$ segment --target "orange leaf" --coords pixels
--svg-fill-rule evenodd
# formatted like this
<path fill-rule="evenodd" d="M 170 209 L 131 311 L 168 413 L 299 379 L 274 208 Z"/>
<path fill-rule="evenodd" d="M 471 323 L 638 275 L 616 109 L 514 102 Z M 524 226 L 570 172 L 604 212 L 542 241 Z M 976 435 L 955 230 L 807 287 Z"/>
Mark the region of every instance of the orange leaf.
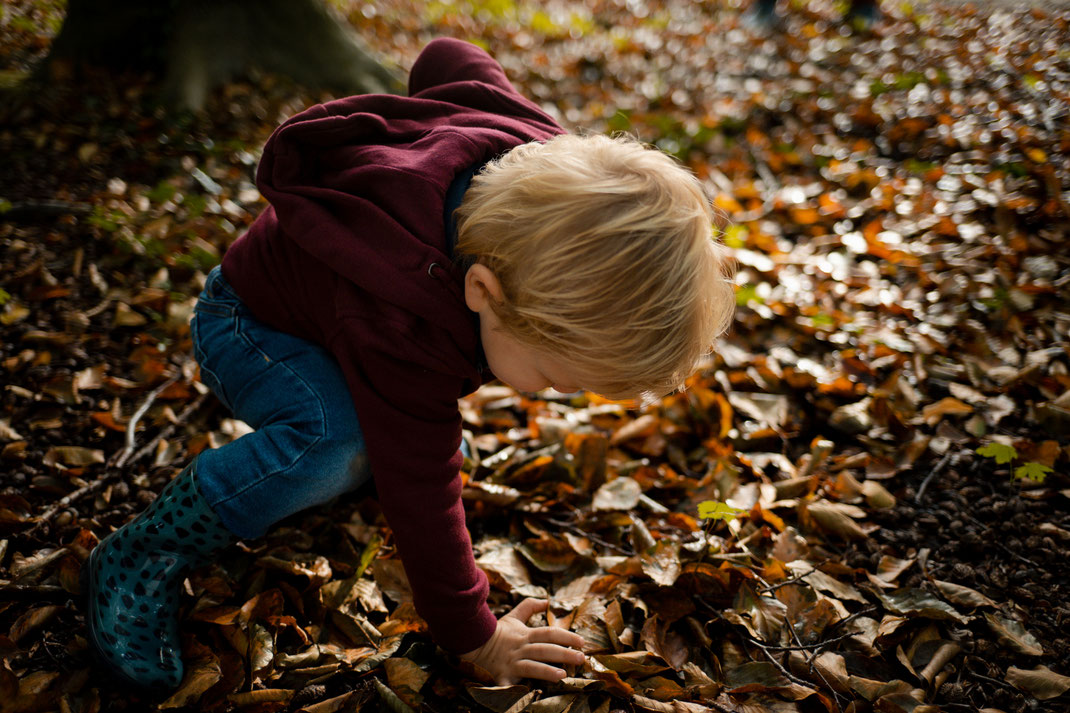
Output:
<path fill-rule="evenodd" d="M 935 426 L 945 415 L 959 415 L 972 413 L 975 408 L 953 397 L 945 397 L 938 402 L 925 406 L 922 410 L 923 416 L 926 423 L 931 426 Z"/>

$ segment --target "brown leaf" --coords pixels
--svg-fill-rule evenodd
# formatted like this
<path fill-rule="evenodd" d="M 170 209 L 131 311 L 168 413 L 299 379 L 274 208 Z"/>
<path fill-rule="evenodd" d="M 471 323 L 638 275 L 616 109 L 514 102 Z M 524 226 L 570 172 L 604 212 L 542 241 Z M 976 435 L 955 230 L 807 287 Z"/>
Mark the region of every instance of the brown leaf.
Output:
<path fill-rule="evenodd" d="M 638 482 L 632 478 L 625 476 L 621 476 L 601 486 L 595 493 L 592 503 L 593 510 L 611 510 L 628 511 L 634 509 L 639 503 L 641 492 L 641 488 Z"/>
<path fill-rule="evenodd" d="M 343 708 L 355 694 L 354 692 L 348 692 L 336 697 L 305 706 L 299 709 L 299 713 L 335 713 Z"/>
<path fill-rule="evenodd" d="M 195 621 L 202 621 L 222 625 L 231 625 L 236 621 L 241 614 L 241 608 L 229 605 L 207 607 L 194 611 L 189 618 Z"/>
<path fill-rule="evenodd" d="M 288 703 L 295 693 L 295 690 L 281 689 L 261 689 L 239 693 L 232 693 L 227 696 L 227 700 L 234 705 L 238 707 L 278 702 L 284 703 Z"/>
<path fill-rule="evenodd" d="M 878 570 L 876 578 L 890 585 L 917 560 L 913 558 L 899 559 L 886 555 L 883 556 L 878 564 Z"/>
<path fill-rule="evenodd" d="M 731 609 L 725 612 L 726 619 L 747 629 L 755 637 L 768 643 L 779 641 L 779 634 L 785 622 L 787 608 L 784 603 L 771 596 L 761 596 L 749 584 L 744 583 L 740 588 Z"/>
<path fill-rule="evenodd" d="M 859 540 L 868 538 L 867 533 L 852 520 L 852 515 L 858 512 L 857 508 L 839 503 L 817 501 L 804 506 L 804 510 L 821 529 L 845 539 L 852 540 Z"/>
<path fill-rule="evenodd" d="M 658 656 L 675 669 L 679 670 L 689 658 L 689 652 L 686 641 L 680 634 L 669 630 L 668 622 L 662 621 L 656 613 L 645 621 L 640 637 L 640 640 L 646 650 Z"/>
<path fill-rule="evenodd" d="M 902 589 L 891 593 L 885 594 L 879 592 L 875 593 L 887 610 L 895 614 L 907 616 L 915 615 L 933 619 L 951 619 L 965 625 L 969 620 L 948 604 L 919 589 Z"/>
<path fill-rule="evenodd" d="M 1046 700 L 1060 696 L 1070 689 L 1070 677 L 1058 674 L 1052 671 L 1045 666 L 1040 665 L 1031 670 L 1025 670 L 1014 667 L 1009 667 L 1005 680 L 1013 685 L 1027 691 L 1036 698 L 1040 700 Z"/>
<path fill-rule="evenodd" d="M 158 706 L 162 709 L 179 708 L 196 703 L 204 693 L 222 678 L 222 673 L 219 660 L 207 647 L 197 646 L 198 657 L 190 661 L 186 661 L 186 669 L 183 679 L 178 688 L 172 695 Z"/>
<path fill-rule="evenodd" d="M 19 689 L 19 680 L 10 669 L 8 660 L 4 660 L 0 665 L 0 700 L 7 701 L 13 701 L 15 698 Z"/>
<path fill-rule="evenodd" d="M 493 543 L 492 547 L 477 559 L 477 563 L 491 579 L 492 585 L 510 592 L 526 597 L 546 598 L 547 594 L 544 589 L 533 584 L 529 572 L 517 550 L 517 546 L 506 540 L 500 540 Z"/>
<path fill-rule="evenodd" d="M 671 587 L 679 576 L 681 571 L 680 554 L 680 543 L 674 539 L 665 538 L 657 542 L 652 552 L 641 554 L 639 557 L 643 572 L 656 583 L 665 587 Z"/>
<path fill-rule="evenodd" d="M 974 589 L 953 583 L 939 580 L 932 580 L 942 595 L 955 605 L 971 608 L 984 607 L 990 607 L 994 608 L 998 605 L 992 600 Z"/>
<path fill-rule="evenodd" d="M 935 426 L 946 415 L 960 415 L 972 413 L 975 408 L 953 397 L 945 397 L 938 402 L 925 406 L 922 410 L 922 414 L 925 422 L 931 426 Z"/>
<path fill-rule="evenodd" d="M 261 680 L 269 673 L 274 660 L 275 650 L 274 638 L 269 630 L 263 626 L 255 622 L 249 625 L 249 648 L 247 654 L 249 669 L 254 682 Z"/>
<path fill-rule="evenodd" d="M 726 681 L 733 693 L 759 692 L 773 688 L 785 688 L 791 685 L 791 681 L 781 674 L 773 664 L 763 661 L 753 661 L 734 667 L 726 669 Z"/>
<path fill-rule="evenodd" d="M 984 617 L 992 630 L 997 636 L 1000 642 L 1013 650 L 1025 655 L 1036 656 L 1044 656 L 1044 651 L 1039 642 L 1031 633 L 1026 630 L 1022 624 L 1014 620 L 1005 618 L 989 613 L 985 613 Z"/>
<path fill-rule="evenodd" d="M 526 559 L 539 570 L 545 572 L 562 572 L 568 569 L 576 559 L 576 553 L 567 541 L 545 535 L 535 540 L 529 540 L 519 546 L 516 550 Z"/>
<path fill-rule="evenodd" d="M 588 654 L 611 650 L 612 646 L 604 621 L 606 607 L 603 601 L 598 597 L 591 596 L 585 599 L 583 603 L 567 618 L 568 627 L 584 639 L 583 652 Z"/>
<path fill-rule="evenodd" d="M 385 622 L 378 627 L 384 637 L 390 637 L 410 632 L 426 632 L 428 628 L 426 621 L 418 615 L 411 600 L 401 604 L 393 611 Z"/>
<path fill-rule="evenodd" d="M 509 685 L 505 686 L 466 686 L 467 691 L 477 703 L 496 713 L 508 713 L 514 710 L 517 704 L 530 698 L 535 692 L 530 690 L 529 686 L 519 685 Z"/>
<path fill-rule="evenodd" d="M 268 555 L 258 559 L 257 564 L 267 569 L 272 569 L 295 575 L 302 575 L 309 578 L 309 588 L 315 588 L 330 580 L 332 571 L 328 560 L 322 556 L 302 553 L 293 555 L 289 558 L 284 558 Z"/>
<path fill-rule="evenodd" d="M 98 449 L 92 449 L 79 446 L 52 446 L 46 453 L 42 461 L 46 466 L 63 468 L 60 464 L 79 467 L 105 462 L 105 456 L 103 451 Z"/>
<path fill-rule="evenodd" d="M 385 661 L 383 665 L 386 671 L 389 686 L 400 698 L 413 708 L 419 708 L 422 702 L 422 697 L 419 692 L 427 681 L 430 675 L 411 660 L 406 658 L 390 658 Z"/>
<path fill-rule="evenodd" d="M 629 698 L 634 694 L 634 690 L 631 685 L 624 681 L 616 671 L 606 668 L 598 661 L 590 657 L 587 662 L 587 666 L 590 670 L 591 676 L 605 685 L 607 691 L 625 698 Z"/>
<path fill-rule="evenodd" d="M 634 651 L 618 654 L 606 654 L 593 657 L 608 669 L 612 670 L 629 677 L 645 677 L 655 675 L 670 669 L 663 660 L 648 651 Z"/>
<path fill-rule="evenodd" d="M 248 600 L 241 608 L 242 619 L 247 623 L 270 616 L 281 614 L 284 606 L 284 597 L 280 589 L 272 589 L 260 593 Z"/>
<path fill-rule="evenodd" d="M 57 605 L 47 605 L 28 610 L 14 622 L 9 633 L 10 639 L 17 643 L 28 634 L 46 624 L 65 608 Z"/>

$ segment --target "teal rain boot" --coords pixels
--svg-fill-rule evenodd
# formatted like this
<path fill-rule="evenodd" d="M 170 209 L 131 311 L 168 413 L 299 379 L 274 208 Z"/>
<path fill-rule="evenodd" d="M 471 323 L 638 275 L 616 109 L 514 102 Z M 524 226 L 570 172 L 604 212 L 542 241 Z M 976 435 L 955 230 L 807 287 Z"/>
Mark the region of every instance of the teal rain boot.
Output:
<path fill-rule="evenodd" d="M 182 681 L 183 669 L 177 617 L 180 586 L 188 570 L 207 561 L 213 553 L 236 540 L 197 490 L 194 461 L 168 484 L 154 502 L 134 520 L 108 536 L 92 550 L 85 564 L 88 590 L 87 626 L 91 647 L 116 672 L 130 683 L 143 688 L 175 688 Z"/>

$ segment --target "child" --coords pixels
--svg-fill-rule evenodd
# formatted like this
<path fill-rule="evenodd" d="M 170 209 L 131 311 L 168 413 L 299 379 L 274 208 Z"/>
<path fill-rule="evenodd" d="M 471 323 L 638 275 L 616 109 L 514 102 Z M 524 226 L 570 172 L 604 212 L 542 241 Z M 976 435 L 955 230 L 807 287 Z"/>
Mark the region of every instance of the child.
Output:
<path fill-rule="evenodd" d="M 500 683 L 564 677 L 561 665 L 582 663 L 581 637 L 556 627 L 528 627 L 526 621 L 547 604 L 527 599 L 499 620 L 487 606 L 488 581 L 474 560 L 461 499 L 461 421 L 456 400 L 495 376 L 522 391 L 587 389 L 615 397 L 657 396 L 678 387 L 730 318 L 734 302 L 720 246 L 712 240 L 710 207 L 696 178 L 662 153 L 628 140 L 572 136 L 510 85 L 499 65 L 475 45 L 443 38 L 427 45 L 410 72 L 410 97 L 362 95 L 315 106 L 285 122 L 267 142 L 256 179 L 270 205 L 210 274 L 190 327 L 202 379 L 236 415 L 257 430 L 221 448 L 204 452 L 170 483 L 147 511 L 96 546 L 87 564 L 90 593 L 87 621 L 92 647 L 123 676 L 136 685 L 173 688 L 183 675 L 177 626 L 178 590 L 186 571 L 237 538 L 257 538 L 281 518 L 354 489 L 371 474 L 412 588 L 415 604 L 438 644 L 487 669 Z"/>

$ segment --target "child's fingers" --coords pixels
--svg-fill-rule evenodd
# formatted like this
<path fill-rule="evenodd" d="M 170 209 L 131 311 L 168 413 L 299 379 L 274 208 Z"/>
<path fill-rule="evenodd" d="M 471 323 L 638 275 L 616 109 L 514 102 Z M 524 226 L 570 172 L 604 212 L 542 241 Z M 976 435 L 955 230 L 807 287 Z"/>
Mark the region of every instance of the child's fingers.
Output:
<path fill-rule="evenodd" d="M 585 642 L 581 636 L 567 630 L 555 627 L 539 627 L 531 630 L 528 636 L 528 640 L 533 643 L 545 643 L 556 644 L 581 650 Z"/>
<path fill-rule="evenodd" d="M 525 623 L 536 613 L 546 610 L 548 607 L 548 601 L 531 598 L 527 598 L 522 601 L 510 612 L 504 616 L 515 618 Z"/>
<path fill-rule="evenodd" d="M 576 650 L 555 644 L 541 643 L 533 643 L 525 646 L 518 652 L 523 658 L 542 662 L 563 664 L 582 665 L 585 660 L 584 655 Z"/>
<path fill-rule="evenodd" d="M 521 677 L 552 681 L 558 681 L 565 677 L 566 673 L 563 669 L 536 661 L 528 660 L 523 660 L 516 663 L 513 667 L 513 671 Z"/>

